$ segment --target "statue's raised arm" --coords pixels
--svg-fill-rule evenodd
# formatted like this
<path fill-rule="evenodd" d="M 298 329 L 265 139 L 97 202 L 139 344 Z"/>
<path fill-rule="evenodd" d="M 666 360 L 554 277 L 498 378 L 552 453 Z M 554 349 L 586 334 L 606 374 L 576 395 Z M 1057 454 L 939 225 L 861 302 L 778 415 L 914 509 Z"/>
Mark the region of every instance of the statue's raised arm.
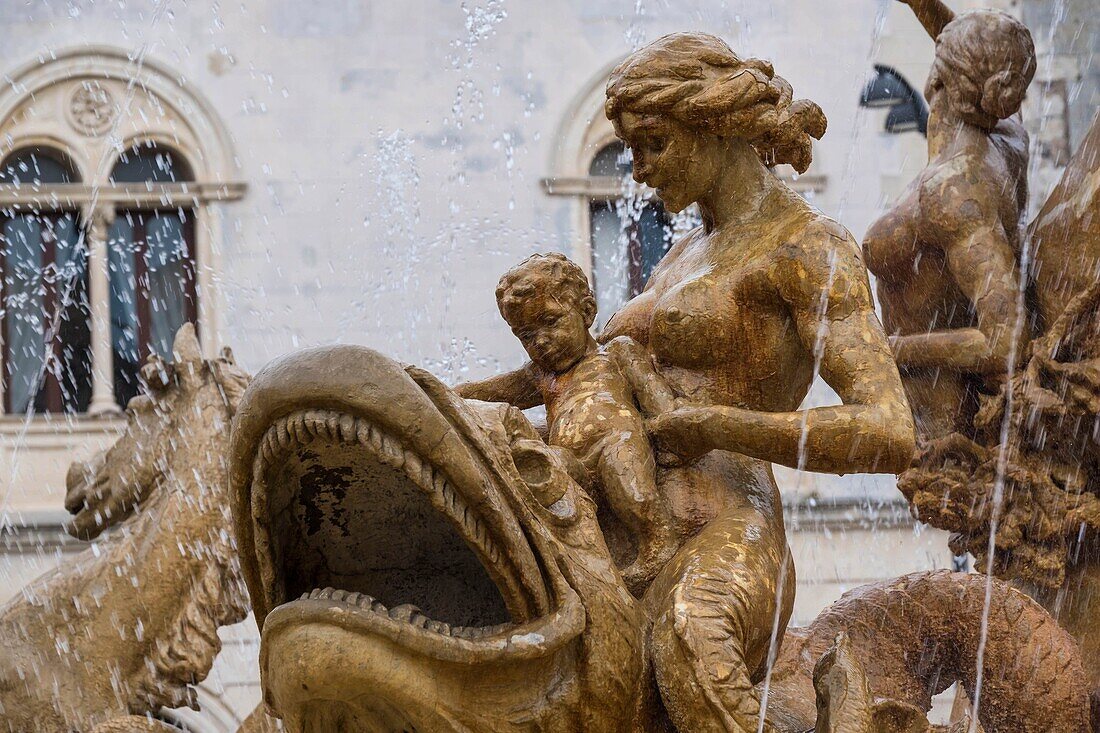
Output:
<path fill-rule="evenodd" d="M 933 40 L 937 39 L 945 26 L 955 19 L 955 13 L 940 0 L 898 0 L 910 7 Z"/>

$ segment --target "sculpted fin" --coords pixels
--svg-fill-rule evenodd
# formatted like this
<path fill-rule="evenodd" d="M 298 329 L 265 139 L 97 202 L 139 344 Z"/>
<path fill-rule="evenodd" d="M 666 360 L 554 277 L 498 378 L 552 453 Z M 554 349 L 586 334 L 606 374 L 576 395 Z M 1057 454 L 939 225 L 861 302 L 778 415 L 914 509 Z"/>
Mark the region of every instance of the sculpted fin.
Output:
<path fill-rule="evenodd" d="M 1100 275 L 1100 115 L 1098 115 L 1081 145 L 1070 161 L 1061 179 L 1030 226 L 1029 236 L 1034 258 L 1032 269 L 1038 305 L 1045 329 L 1049 327 L 1065 309 L 1073 297 L 1087 289 Z"/>

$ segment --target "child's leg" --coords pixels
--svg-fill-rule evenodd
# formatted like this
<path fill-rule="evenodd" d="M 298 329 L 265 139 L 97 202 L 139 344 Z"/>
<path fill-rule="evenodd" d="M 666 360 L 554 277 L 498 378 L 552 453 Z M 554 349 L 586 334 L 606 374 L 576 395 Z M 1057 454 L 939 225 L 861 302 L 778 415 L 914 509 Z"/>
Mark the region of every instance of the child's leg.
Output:
<path fill-rule="evenodd" d="M 618 435 L 604 443 L 598 459 L 597 471 L 604 494 L 614 513 L 633 533 L 638 549 L 637 559 L 623 571 L 624 579 L 633 592 L 640 593 L 675 552 L 677 547 L 671 519 L 656 483 L 656 466 L 651 445 L 644 432 L 640 429 Z"/>

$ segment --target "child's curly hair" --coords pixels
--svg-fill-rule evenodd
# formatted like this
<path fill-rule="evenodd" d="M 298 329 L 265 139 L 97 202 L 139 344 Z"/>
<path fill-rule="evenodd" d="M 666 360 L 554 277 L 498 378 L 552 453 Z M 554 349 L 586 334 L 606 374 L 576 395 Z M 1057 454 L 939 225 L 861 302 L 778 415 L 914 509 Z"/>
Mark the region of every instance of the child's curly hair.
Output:
<path fill-rule="evenodd" d="M 827 120 L 820 106 L 808 100 L 793 100 L 793 89 L 787 81 L 776 75 L 770 62 L 757 59 L 741 59 L 719 38 L 705 33 L 676 33 L 663 37 L 632 54 L 612 72 L 606 90 L 605 113 L 614 122 L 625 110 L 641 114 L 668 115 L 690 126 L 723 137 L 738 137 L 749 141 L 766 166 L 789 162 L 800 174 L 808 168 L 812 159 L 812 138 L 820 139 L 825 133 Z"/>
<path fill-rule="evenodd" d="M 586 325 L 591 327 L 596 311 L 595 298 L 585 274 L 579 266 L 560 253 L 533 254 L 506 272 L 499 280 L 496 290 L 496 298 L 501 315 L 508 321 L 507 311 L 514 305 L 538 293 L 550 291 L 557 297 L 571 299 L 579 309 L 585 312 Z"/>

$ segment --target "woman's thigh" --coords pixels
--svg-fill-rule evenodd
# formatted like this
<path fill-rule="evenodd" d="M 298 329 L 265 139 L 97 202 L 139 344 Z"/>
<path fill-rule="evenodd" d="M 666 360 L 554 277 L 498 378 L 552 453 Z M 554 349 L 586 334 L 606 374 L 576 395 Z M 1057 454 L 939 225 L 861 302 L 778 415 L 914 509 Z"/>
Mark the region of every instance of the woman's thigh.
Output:
<path fill-rule="evenodd" d="M 653 656 L 662 695 L 673 719 L 693 730 L 755 730 L 759 701 L 753 686 L 764 677 L 769 652 L 774 631 L 781 637 L 793 607 L 795 578 L 784 532 L 779 494 L 767 466 L 730 454 L 714 455 L 710 462 L 699 466 L 711 480 L 723 483 L 727 500 L 660 573 L 644 598 L 653 620 Z"/>

